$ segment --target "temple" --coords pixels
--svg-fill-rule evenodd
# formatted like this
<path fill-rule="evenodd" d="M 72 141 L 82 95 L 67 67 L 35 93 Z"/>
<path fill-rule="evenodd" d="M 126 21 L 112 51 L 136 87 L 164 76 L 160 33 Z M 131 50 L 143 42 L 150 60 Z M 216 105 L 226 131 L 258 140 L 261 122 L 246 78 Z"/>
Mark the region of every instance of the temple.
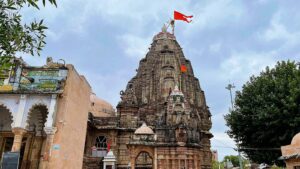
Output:
<path fill-rule="evenodd" d="M 185 168 L 202 169 L 211 168 L 211 161 L 212 157 L 210 149 L 210 139 L 212 135 L 209 131 L 211 127 L 211 115 L 205 100 L 204 92 L 202 91 L 198 80 L 194 75 L 191 62 L 185 58 L 182 49 L 176 40 L 175 36 L 167 31 L 166 27 L 163 27 L 162 31 L 155 35 L 149 51 L 146 55 L 140 62 L 137 73 L 128 83 L 125 90 L 120 92 L 121 100 L 117 106 L 117 112 L 114 113 L 111 108 L 105 113 L 91 112 L 89 116 L 87 138 L 85 148 L 84 168 L 88 169 L 95 168 L 102 165 L 101 161 L 98 157 L 105 157 L 108 145 L 116 157 L 116 167 L 120 169 L 130 168 L 147 169 L 145 168 L 166 169 L 181 169 Z"/>
<path fill-rule="evenodd" d="M 136 74 L 128 83 L 125 89 L 120 92 L 121 99 L 116 108 L 106 101 L 97 97 L 84 77 L 78 73 L 72 65 L 56 62 L 49 58 L 44 66 L 36 67 L 29 66 L 21 59 L 13 59 L 13 65 L 10 69 L 0 72 L 0 157 L 1 165 L 9 165 L 13 161 L 8 159 L 14 152 L 20 169 L 52 169 L 56 168 L 89 169 L 109 168 L 126 169 L 210 169 L 212 164 L 212 155 L 210 150 L 211 128 L 211 115 L 198 79 L 194 75 L 191 63 L 185 56 L 173 33 L 169 33 L 165 25 L 160 33 L 154 36 L 151 46 L 145 57 L 141 59 Z"/>

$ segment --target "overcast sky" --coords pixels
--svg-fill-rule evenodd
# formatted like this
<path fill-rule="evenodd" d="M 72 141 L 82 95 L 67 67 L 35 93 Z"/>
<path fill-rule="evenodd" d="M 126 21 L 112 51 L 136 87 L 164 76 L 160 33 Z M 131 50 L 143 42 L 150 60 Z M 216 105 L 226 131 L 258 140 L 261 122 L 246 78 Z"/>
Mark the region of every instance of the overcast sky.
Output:
<path fill-rule="evenodd" d="M 251 75 L 256 75 L 267 66 L 272 66 L 279 60 L 300 60 L 300 15 L 299 11 L 300 1 L 284 0 L 246 0 L 242 1 L 236 0 L 98 0 L 57 0 L 58 8 L 48 5 L 40 10 L 26 9 L 22 10 L 25 22 L 35 19 L 44 19 L 48 27 L 46 45 L 40 58 L 22 55 L 29 64 L 36 65 L 44 64 L 47 56 L 52 56 L 54 60 L 63 59 L 68 63 L 75 65 L 77 71 L 86 77 L 97 95 L 116 106 L 120 99 L 119 91 L 124 89 L 127 82 L 136 74 L 135 70 L 138 66 L 139 60 L 145 56 L 152 41 L 153 36 L 161 30 L 162 25 L 172 17 L 173 11 L 177 10 L 187 15 L 194 15 L 193 22 L 189 24 L 182 22 L 176 22 L 175 32 L 177 40 L 183 49 L 185 56 L 191 61 L 196 77 L 200 79 L 200 84 L 205 93 L 212 115 L 213 126 L 211 131 L 214 136 L 212 140 L 212 149 L 218 150 L 220 161 L 225 155 L 238 154 L 231 147 L 235 147 L 234 142 L 224 133 L 228 129 L 223 118 L 230 106 L 230 96 L 225 87 L 231 80 L 236 86 L 236 90 L 240 90 L 242 85 L 248 80 Z"/>

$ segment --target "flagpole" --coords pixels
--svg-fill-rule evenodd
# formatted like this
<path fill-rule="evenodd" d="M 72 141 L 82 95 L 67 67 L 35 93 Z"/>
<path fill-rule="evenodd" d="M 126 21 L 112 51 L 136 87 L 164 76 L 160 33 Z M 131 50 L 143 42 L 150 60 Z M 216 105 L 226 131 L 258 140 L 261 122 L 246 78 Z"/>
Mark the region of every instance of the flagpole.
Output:
<path fill-rule="evenodd" d="M 174 35 L 175 22 L 176 21 L 172 19 L 170 22 L 170 24 L 172 28 L 172 34 Z"/>

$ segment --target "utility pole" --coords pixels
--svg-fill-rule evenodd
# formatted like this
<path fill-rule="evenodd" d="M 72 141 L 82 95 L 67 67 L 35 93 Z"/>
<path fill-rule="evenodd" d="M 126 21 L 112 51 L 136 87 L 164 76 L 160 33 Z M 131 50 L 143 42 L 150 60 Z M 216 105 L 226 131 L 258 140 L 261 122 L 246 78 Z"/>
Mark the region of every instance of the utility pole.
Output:
<path fill-rule="evenodd" d="M 235 88 L 234 84 L 229 83 L 227 87 L 225 87 L 228 91 L 229 89 L 231 101 L 231 109 L 233 112 L 234 107 L 233 104 L 232 89 Z M 239 161 L 240 169 L 243 169 L 242 161 L 239 145 L 239 143 L 237 143 L 237 152 L 238 150 Z"/>
<path fill-rule="evenodd" d="M 235 88 L 234 84 L 228 84 L 227 88 L 226 86 L 225 88 L 230 91 L 231 105 L 233 111 L 233 100 L 232 93 L 232 89 Z"/>

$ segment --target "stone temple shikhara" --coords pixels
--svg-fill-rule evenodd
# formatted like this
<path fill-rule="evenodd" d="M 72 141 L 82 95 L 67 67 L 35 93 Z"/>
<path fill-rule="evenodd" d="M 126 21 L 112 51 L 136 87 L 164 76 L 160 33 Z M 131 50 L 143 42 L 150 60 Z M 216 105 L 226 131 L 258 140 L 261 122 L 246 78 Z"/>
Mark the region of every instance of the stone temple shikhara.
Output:
<path fill-rule="evenodd" d="M 78 168 L 88 169 L 111 168 L 125 169 L 129 168 L 148 169 L 211 169 L 212 159 L 210 148 L 210 139 L 212 135 L 209 131 L 211 127 L 211 115 L 198 79 L 194 75 L 191 63 L 185 56 L 173 33 L 169 33 L 165 25 L 160 33 L 154 36 L 149 52 L 140 62 L 137 73 L 128 83 L 125 89 L 120 92 L 121 99 L 117 106 L 117 111 L 107 102 L 96 97 L 88 83 L 83 76 L 79 75 L 72 65 L 67 65 L 53 62 L 50 58 L 45 66 L 39 67 L 32 67 L 27 65 L 21 60 L 16 58 L 17 64 L 9 70 L 2 72 L 3 76 L 0 76 L 0 119 L 8 119 L 0 121 L 0 159 L 4 160 L 10 151 L 20 155 L 19 165 L 21 169 L 54 168 Z"/>
<path fill-rule="evenodd" d="M 117 106 L 117 110 L 116 114 L 110 113 L 104 116 L 98 116 L 92 112 L 89 119 L 86 147 L 86 157 L 91 153 L 89 147 L 93 147 L 95 138 L 100 136 L 105 137 L 107 143 L 109 142 L 112 149 L 117 158 L 117 167 L 126 169 L 129 166 L 137 168 L 154 168 L 163 169 L 168 168 L 172 169 L 176 168 L 180 169 L 197 168 L 211 168 L 211 164 L 210 139 L 212 135 L 209 131 L 211 127 L 211 115 L 205 100 L 204 92 L 201 89 L 198 79 L 194 76 L 192 66 L 189 60 L 185 58 L 182 49 L 176 40 L 175 36 L 164 29 L 156 35 L 155 35 L 149 51 L 146 55 L 140 62 L 137 73 L 128 83 L 125 90 L 120 92 L 121 96 L 121 100 Z M 85 161 L 86 166 L 90 165 L 87 157 Z M 182 66 L 187 69 L 182 71 Z"/>

